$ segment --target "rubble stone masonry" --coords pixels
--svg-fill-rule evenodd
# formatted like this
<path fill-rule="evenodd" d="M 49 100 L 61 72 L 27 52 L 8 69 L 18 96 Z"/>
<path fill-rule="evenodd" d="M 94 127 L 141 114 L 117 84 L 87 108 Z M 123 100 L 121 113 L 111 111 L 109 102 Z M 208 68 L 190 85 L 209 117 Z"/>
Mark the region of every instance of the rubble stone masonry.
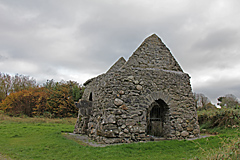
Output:
<path fill-rule="evenodd" d="M 95 141 L 109 144 L 114 143 L 128 143 L 138 141 L 147 141 L 159 138 L 166 139 L 182 139 L 198 137 L 200 132 L 198 122 L 196 108 L 190 82 L 190 78 L 188 74 L 183 72 L 180 66 L 174 58 L 170 51 L 157 35 L 153 34 L 145 40 L 127 61 L 122 57 L 104 74 L 100 75 L 85 82 L 85 90 L 82 99 L 76 104 L 79 109 L 79 113 L 74 132 L 80 134 L 85 134 Z"/>

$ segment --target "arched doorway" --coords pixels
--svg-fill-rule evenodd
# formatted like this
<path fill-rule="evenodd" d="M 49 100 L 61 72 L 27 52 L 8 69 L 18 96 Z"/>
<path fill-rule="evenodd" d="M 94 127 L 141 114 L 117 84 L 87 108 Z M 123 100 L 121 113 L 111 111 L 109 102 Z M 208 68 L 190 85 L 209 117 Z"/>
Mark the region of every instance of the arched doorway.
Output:
<path fill-rule="evenodd" d="M 159 99 L 159 100 L 154 101 L 150 106 L 148 110 L 147 119 L 147 134 L 150 135 L 159 137 L 163 137 L 166 133 L 166 127 L 165 125 L 168 118 L 168 114 L 169 110 L 168 106 L 163 100 Z"/>

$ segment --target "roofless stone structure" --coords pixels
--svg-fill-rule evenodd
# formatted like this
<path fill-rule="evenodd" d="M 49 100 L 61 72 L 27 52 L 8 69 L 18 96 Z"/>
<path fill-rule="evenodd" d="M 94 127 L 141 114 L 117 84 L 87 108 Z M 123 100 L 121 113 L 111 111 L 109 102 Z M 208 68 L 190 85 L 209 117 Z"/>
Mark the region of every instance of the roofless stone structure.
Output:
<path fill-rule="evenodd" d="M 75 128 L 74 133 L 85 134 L 96 141 L 106 143 L 127 143 L 137 141 L 146 141 L 156 139 L 160 137 L 166 139 L 179 139 L 199 137 L 199 127 L 197 117 L 196 108 L 190 83 L 190 78 L 188 74 L 183 72 L 180 66 L 173 56 L 170 51 L 157 35 L 154 34 L 144 40 L 137 50 L 131 56 L 127 62 L 124 58 L 120 58 L 105 74 L 100 75 L 85 82 L 85 90 L 82 99 L 76 104 L 79 109 L 79 113 Z"/>

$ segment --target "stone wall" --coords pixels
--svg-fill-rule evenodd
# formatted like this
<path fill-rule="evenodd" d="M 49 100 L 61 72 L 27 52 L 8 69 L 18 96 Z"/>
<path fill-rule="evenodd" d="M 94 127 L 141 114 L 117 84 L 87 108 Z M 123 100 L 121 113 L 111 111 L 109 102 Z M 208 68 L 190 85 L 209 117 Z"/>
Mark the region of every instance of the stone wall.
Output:
<path fill-rule="evenodd" d="M 190 78 L 188 74 L 184 73 L 183 71 L 168 49 L 159 38 L 154 34 L 146 39 L 127 61 L 121 58 L 111 67 L 107 73 L 91 79 L 84 83 L 86 87 L 82 99 L 77 105 L 79 108 L 79 116 L 75 128 L 74 133 L 86 134 L 95 141 L 106 143 L 127 143 L 137 141 L 148 141 L 154 136 L 160 136 L 166 139 L 178 139 L 191 138 L 199 136 L 199 128 L 197 118 L 196 108 L 190 82 Z"/>
<path fill-rule="evenodd" d="M 168 48 L 156 34 L 154 34 L 147 38 L 146 38 L 138 48 L 132 55 L 123 67 L 124 68 L 132 68 L 130 67 L 137 68 L 135 67 L 144 68 L 153 68 L 162 69 L 166 70 L 179 71 L 183 72 L 180 66 L 173 56 Z"/>
<path fill-rule="evenodd" d="M 88 100 L 91 93 L 93 97 L 93 104 L 92 115 L 89 119 L 86 135 L 87 133 L 92 139 L 106 143 L 112 143 L 127 142 L 149 140 L 146 132 L 147 128 L 147 115 L 149 107 L 157 100 L 162 99 L 169 107 L 169 115 L 164 125 L 165 134 L 164 137 L 168 139 L 175 139 L 192 138 L 199 135 L 199 127 L 198 127 L 196 110 L 188 74 L 181 72 L 169 71 L 157 69 L 138 69 L 134 70 L 118 71 L 108 75 L 102 75 L 94 79 L 89 85 L 84 93 L 83 99 Z"/>
<path fill-rule="evenodd" d="M 120 69 L 126 62 L 126 60 L 122 57 L 120 58 L 119 59 L 107 72 L 107 74 L 111 72 L 114 72 Z"/>

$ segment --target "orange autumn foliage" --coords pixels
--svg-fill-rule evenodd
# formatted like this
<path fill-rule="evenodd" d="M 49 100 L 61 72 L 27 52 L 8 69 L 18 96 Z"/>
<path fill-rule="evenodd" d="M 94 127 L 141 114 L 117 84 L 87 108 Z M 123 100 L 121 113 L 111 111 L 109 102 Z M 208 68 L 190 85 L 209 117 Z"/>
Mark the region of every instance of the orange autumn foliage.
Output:
<path fill-rule="evenodd" d="M 33 88 L 35 89 L 23 90 L 18 92 L 12 93 L 4 99 L 0 105 L 1 109 L 2 110 L 6 113 L 13 116 L 26 115 L 31 117 L 34 116 L 38 116 L 42 115 L 47 106 L 47 99 L 49 95 L 48 94 L 45 89 L 46 88 Z"/>
<path fill-rule="evenodd" d="M 7 114 L 13 116 L 26 115 L 31 117 L 36 116 L 43 116 L 51 118 L 60 117 L 73 117 L 77 115 L 77 109 L 74 105 L 74 101 L 73 100 L 69 94 L 69 91 L 68 86 L 61 85 L 56 89 L 50 89 L 45 87 L 29 89 L 27 90 L 23 90 L 18 92 L 12 93 L 4 99 L 0 105 L 0 110 L 2 110 Z"/>

